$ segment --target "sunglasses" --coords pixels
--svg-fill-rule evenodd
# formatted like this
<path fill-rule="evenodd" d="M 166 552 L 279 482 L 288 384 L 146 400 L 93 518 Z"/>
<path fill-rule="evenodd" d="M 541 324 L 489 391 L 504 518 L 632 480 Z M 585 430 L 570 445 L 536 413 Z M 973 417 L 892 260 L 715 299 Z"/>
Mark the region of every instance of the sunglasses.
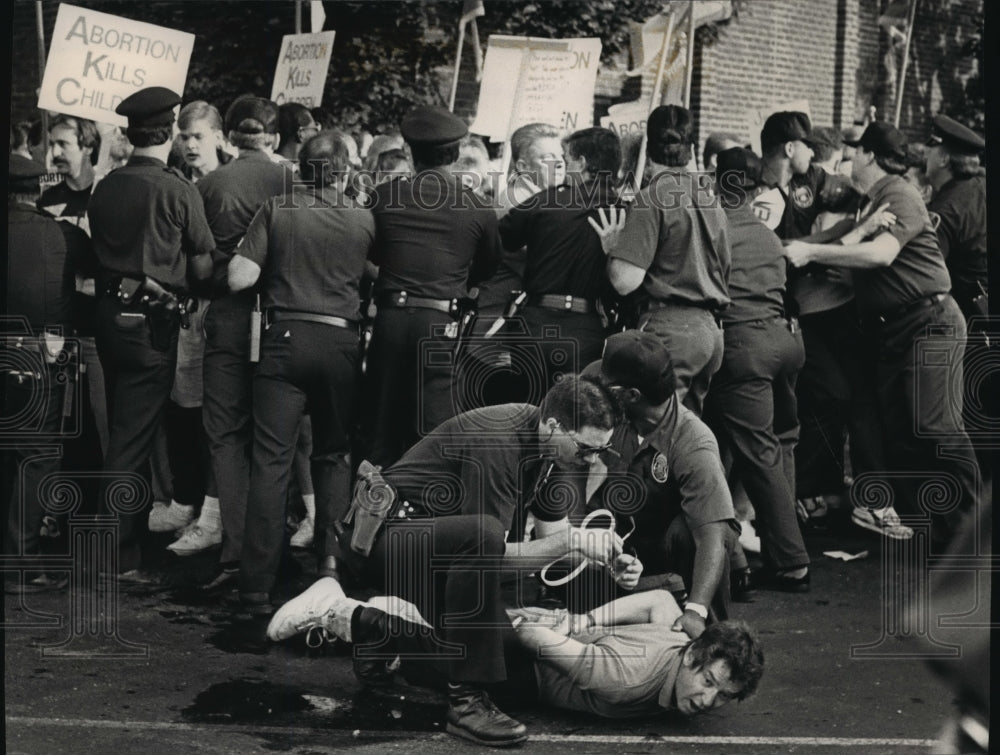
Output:
<path fill-rule="evenodd" d="M 612 448 L 612 442 L 598 446 L 582 443 L 559 423 L 557 422 L 557 427 L 562 430 L 567 437 L 569 437 L 576 447 L 574 457 L 582 459 L 592 455 L 599 455 L 603 453 L 608 452 L 616 456 L 620 456 L 620 454 Z"/>

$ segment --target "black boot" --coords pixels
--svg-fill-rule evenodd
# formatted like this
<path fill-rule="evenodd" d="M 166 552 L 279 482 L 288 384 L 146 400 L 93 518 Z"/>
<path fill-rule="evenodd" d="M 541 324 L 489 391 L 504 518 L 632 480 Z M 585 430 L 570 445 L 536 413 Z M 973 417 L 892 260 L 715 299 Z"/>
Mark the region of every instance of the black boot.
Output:
<path fill-rule="evenodd" d="M 384 687 L 392 685 L 395 672 L 399 669 L 399 660 L 390 621 L 399 617 L 393 617 L 378 609 L 366 605 L 356 608 L 351 620 L 352 639 L 356 646 L 361 645 L 369 648 L 355 647 L 353 658 L 353 671 L 359 682 L 365 687 Z"/>
<path fill-rule="evenodd" d="M 497 708 L 484 690 L 467 684 L 454 685 L 449 684 L 449 705 L 446 717 L 446 732 L 484 745 L 499 747 L 518 745 L 527 740 L 526 726 L 508 716 Z"/>

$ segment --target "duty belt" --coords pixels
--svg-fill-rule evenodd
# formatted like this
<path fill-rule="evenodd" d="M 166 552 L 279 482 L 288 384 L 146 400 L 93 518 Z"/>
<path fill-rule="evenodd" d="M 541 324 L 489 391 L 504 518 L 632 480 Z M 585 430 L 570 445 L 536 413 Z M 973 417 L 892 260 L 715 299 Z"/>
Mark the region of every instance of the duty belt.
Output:
<path fill-rule="evenodd" d="M 300 321 L 324 324 L 344 329 L 357 329 L 359 323 L 341 317 L 303 312 L 276 310 L 268 310 L 267 317 L 268 324 L 276 322 L 287 321 Z"/>
<path fill-rule="evenodd" d="M 416 308 L 431 309 L 455 316 L 459 314 L 460 308 L 458 299 L 436 299 L 414 296 L 405 291 L 383 292 L 376 299 L 376 306 L 380 308 Z"/>
<path fill-rule="evenodd" d="M 931 295 L 923 296 L 917 299 L 895 308 L 878 314 L 868 316 L 863 319 L 867 322 L 883 324 L 908 314 L 915 310 L 936 305 L 945 299 L 947 293 L 939 293 Z"/>
<path fill-rule="evenodd" d="M 597 312 L 595 304 L 587 299 L 570 295 L 546 294 L 529 296 L 527 305 L 546 309 L 584 314 L 591 314 Z"/>
<path fill-rule="evenodd" d="M 641 315 L 651 311 L 674 307 L 704 310 L 717 317 L 720 308 L 707 303 L 698 303 L 685 301 L 677 299 L 657 300 L 652 299 L 641 303 L 638 307 L 639 314 Z"/>

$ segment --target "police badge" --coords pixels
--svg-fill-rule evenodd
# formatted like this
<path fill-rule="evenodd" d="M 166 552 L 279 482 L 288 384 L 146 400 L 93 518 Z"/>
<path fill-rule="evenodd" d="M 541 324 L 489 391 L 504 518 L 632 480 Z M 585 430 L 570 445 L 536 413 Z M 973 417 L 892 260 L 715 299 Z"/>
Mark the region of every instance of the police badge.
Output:
<path fill-rule="evenodd" d="M 666 457 L 661 453 L 657 453 L 654 457 L 651 464 L 651 477 L 658 483 L 665 483 L 669 477 L 668 463 Z"/>

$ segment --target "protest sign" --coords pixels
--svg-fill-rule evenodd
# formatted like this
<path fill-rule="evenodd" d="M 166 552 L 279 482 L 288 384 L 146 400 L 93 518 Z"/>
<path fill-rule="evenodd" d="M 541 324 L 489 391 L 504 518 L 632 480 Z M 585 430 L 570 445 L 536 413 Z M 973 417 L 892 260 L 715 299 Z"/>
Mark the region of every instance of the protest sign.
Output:
<path fill-rule="evenodd" d="M 58 11 L 38 101 L 38 108 L 122 126 L 128 125 L 126 119 L 113 111 L 123 99 L 145 87 L 164 86 L 182 95 L 195 38 L 192 34 L 61 3 Z"/>
<path fill-rule="evenodd" d="M 612 105 L 608 111 L 608 115 L 600 119 L 600 125 L 615 132 L 620 138 L 630 133 L 645 133 L 647 117 L 649 110 L 649 104 L 643 100 Z"/>
<path fill-rule="evenodd" d="M 488 43 L 476 119 L 470 128 L 473 133 L 485 135 L 494 141 L 506 141 L 512 131 L 525 124 L 536 122 L 548 123 L 567 132 L 592 126 L 594 89 L 600 60 L 601 42 L 595 38 L 586 38 L 559 40 L 491 35 Z"/>
<path fill-rule="evenodd" d="M 761 155 L 760 131 L 767 118 L 774 113 L 779 112 L 792 111 L 803 112 L 811 118 L 809 100 L 801 99 L 773 105 L 765 108 L 750 110 L 745 114 L 744 119 L 747 125 L 753 151 Z"/>
<path fill-rule="evenodd" d="M 275 71 L 275 75 L 270 99 L 279 105 L 291 102 L 297 102 L 311 108 L 321 104 L 335 36 L 334 30 L 315 33 L 284 35 Z"/>

